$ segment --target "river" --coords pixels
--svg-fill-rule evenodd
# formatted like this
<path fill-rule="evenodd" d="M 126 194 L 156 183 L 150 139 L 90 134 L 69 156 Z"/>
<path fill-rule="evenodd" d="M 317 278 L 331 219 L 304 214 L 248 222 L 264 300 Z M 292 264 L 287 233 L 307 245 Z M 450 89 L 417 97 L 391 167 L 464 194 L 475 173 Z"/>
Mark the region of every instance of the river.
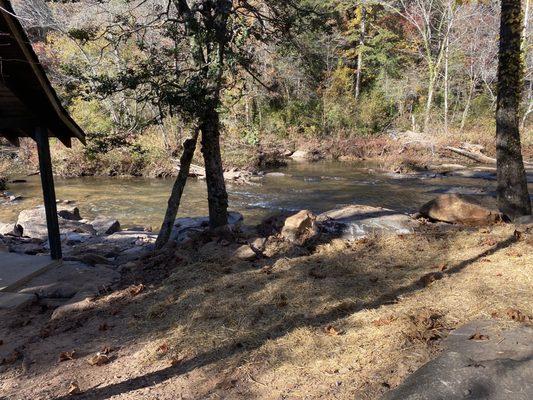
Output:
<path fill-rule="evenodd" d="M 256 223 L 267 216 L 283 211 L 292 211 L 307 209 L 319 212 L 350 204 L 361 204 L 385 207 L 407 212 L 415 212 L 420 205 L 441 193 L 453 192 L 494 194 L 495 182 L 489 179 L 477 179 L 426 174 L 413 177 L 379 172 L 364 164 L 340 162 L 319 162 L 315 163 L 294 163 L 260 179 L 254 185 L 239 185 L 228 183 L 230 209 L 241 212 L 248 223 Z M 118 219 L 124 227 L 143 226 L 158 229 L 164 214 L 173 179 L 124 178 L 100 177 L 84 177 L 68 179 L 56 179 L 57 198 L 73 200 L 78 204 L 82 217 L 89 219 L 98 215 L 105 215 Z M 9 192 L 23 196 L 23 200 L 8 204 L 0 205 L 0 222 L 15 222 L 20 210 L 34 206 L 42 202 L 40 181 L 38 176 L 28 177 L 10 177 L 27 180 L 27 183 L 9 183 Z M 207 215 L 206 182 L 189 179 L 178 216 L 192 216 Z"/>

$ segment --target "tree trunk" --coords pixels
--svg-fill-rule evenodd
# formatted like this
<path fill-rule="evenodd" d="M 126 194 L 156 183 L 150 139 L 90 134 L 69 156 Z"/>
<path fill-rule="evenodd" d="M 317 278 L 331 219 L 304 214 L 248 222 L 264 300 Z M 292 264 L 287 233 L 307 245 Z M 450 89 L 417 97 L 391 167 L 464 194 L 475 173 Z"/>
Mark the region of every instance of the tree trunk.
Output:
<path fill-rule="evenodd" d="M 198 132 L 196 128 L 191 138 L 186 139 L 183 145 L 183 152 L 180 159 L 180 169 L 172 190 L 169 200 L 165 216 L 158 236 L 156 242 L 156 248 L 159 249 L 163 247 L 169 240 L 179 208 L 181 199 L 189 173 L 191 164 L 197 144 Z"/>
<path fill-rule="evenodd" d="M 355 88 L 355 100 L 357 100 L 359 96 L 360 92 L 361 78 L 363 59 L 362 51 L 365 42 L 366 26 L 366 9 L 364 5 L 361 5 L 361 22 L 359 44 L 357 63 L 356 83 Z"/>
<path fill-rule="evenodd" d="M 228 217 L 227 213 L 228 203 L 228 198 L 224 180 L 220 147 L 220 126 L 219 115 L 214 106 L 209 106 L 203 115 L 200 125 L 200 129 L 202 133 L 202 151 L 204 158 L 206 173 L 206 178 L 208 194 L 210 227 L 214 228 L 227 225 Z"/>
<path fill-rule="evenodd" d="M 461 119 L 460 130 L 462 132 L 466 123 L 467 118 L 469 113 L 473 92 L 475 88 L 475 82 L 476 81 L 472 80 L 469 89 L 464 111 Z"/>
<path fill-rule="evenodd" d="M 498 77 L 498 92 L 496 118 L 497 176 L 498 182 L 497 193 L 500 210 L 512 218 L 531 214 L 531 206 L 522 156 L 519 129 L 519 106 L 521 87 L 522 68 L 521 47 L 522 20 L 520 0 L 502 0 L 501 11 Z"/>
<path fill-rule="evenodd" d="M 449 62 L 449 37 L 447 37 L 445 46 L 445 54 L 444 77 L 444 119 L 445 133 L 448 134 L 448 123 L 449 105 L 448 100 L 449 102 L 449 76 L 448 72 Z"/>
<path fill-rule="evenodd" d="M 433 102 L 434 90 L 436 78 L 436 72 L 435 74 L 432 69 L 432 71 L 430 74 L 430 76 L 428 88 L 428 94 L 424 116 L 424 126 L 423 130 L 426 134 L 427 132 L 429 127 L 429 123 L 432 104 Z"/>

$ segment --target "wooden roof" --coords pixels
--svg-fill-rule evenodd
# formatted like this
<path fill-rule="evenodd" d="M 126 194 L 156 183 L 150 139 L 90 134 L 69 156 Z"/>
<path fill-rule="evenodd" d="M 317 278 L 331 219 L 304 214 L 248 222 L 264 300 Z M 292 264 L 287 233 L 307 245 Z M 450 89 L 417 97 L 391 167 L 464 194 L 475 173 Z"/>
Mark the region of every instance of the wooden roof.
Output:
<path fill-rule="evenodd" d="M 17 18 L 9 1 L 5 0 L 0 0 L 0 136 L 4 136 L 14 144 L 18 144 L 18 137 L 33 137 L 35 127 L 46 127 L 50 136 L 58 137 L 66 146 L 71 147 L 71 138 L 76 138 L 85 144 L 85 136 L 82 130 L 70 116 L 61 103 L 34 51 L 23 28 Z"/>

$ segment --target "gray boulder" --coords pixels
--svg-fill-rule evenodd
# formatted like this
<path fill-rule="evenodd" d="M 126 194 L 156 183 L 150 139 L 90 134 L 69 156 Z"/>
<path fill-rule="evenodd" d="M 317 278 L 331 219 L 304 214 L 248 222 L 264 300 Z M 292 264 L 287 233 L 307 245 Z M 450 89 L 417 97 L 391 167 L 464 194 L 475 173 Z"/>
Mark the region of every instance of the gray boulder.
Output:
<path fill-rule="evenodd" d="M 19 225 L 11 223 L 0 223 L 0 234 L 3 235 L 10 235 L 18 237 L 22 236 L 23 230 L 23 228 Z"/>
<path fill-rule="evenodd" d="M 189 238 L 189 234 L 196 232 L 200 232 L 208 228 L 209 224 L 209 217 L 186 217 L 176 219 L 173 230 L 171 236 L 171 240 L 176 240 L 174 241 L 181 242 L 186 240 Z M 228 212 L 228 224 L 230 227 L 239 225 L 243 220 L 243 215 L 237 212 Z"/>
<path fill-rule="evenodd" d="M 88 223 L 95 229 L 95 230 L 98 235 L 109 235 L 120 231 L 121 229 L 120 222 L 115 219 L 103 217 L 99 217 Z"/>
<path fill-rule="evenodd" d="M 48 234 L 47 227 L 46 214 L 44 206 L 38 206 L 38 207 L 21 211 L 18 218 L 17 222 L 23 229 L 25 235 L 33 238 L 46 239 Z M 89 225 L 80 221 L 81 217 L 78 208 L 67 204 L 57 204 L 58 216 L 58 220 L 61 234 L 66 234 L 70 232 L 83 233 L 91 235 L 95 235 L 96 231 Z"/>
<path fill-rule="evenodd" d="M 445 351 L 438 357 L 420 368 L 407 378 L 399 387 L 385 395 L 383 400 L 455 400 L 472 399 L 495 400 L 528 400 L 533 398 L 533 353 L 531 349 L 531 343 L 533 339 L 533 327 L 521 325 L 504 331 L 493 321 L 474 321 L 452 332 L 445 342 Z M 484 340 L 475 340 L 480 337 Z"/>
<path fill-rule="evenodd" d="M 408 234 L 412 233 L 419 223 L 403 213 L 385 208 L 362 205 L 351 205 L 338 209 L 329 211 L 319 215 L 318 220 L 319 225 L 327 232 L 332 235 L 347 240 L 356 240 L 370 235 L 399 234 Z"/>

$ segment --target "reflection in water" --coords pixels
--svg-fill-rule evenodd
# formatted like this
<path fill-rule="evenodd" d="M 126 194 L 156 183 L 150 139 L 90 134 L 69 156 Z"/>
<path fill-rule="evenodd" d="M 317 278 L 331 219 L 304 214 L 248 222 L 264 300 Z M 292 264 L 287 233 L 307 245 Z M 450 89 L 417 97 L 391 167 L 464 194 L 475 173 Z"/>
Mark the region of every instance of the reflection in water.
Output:
<path fill-rule="evenodd" d="M 394 176 L 375 173 L 362 165 L 336 162 L 322 162 L 310 164 L 291 164 L 288 168 L 277 170 L 284 176 L 267 176 L 256 185 L 235 185 L 228 183 L 230 209 L 243 213 L 247 222 L 255 223 L 267 216 L 280 211 L 294 211 L 306 208 L 319 212 L 350 204 L 362 204 L 386 207 L 403 211 L 414 211 L 423 203 L 435 197 L 437 193 L 445 192 L 455 187 L 460 187 L 467 191 L 471 190 L 493 192 L 495 183 L 491 181 L 446 177 L 403 179 Z M 83 217 L 89 219 L 101 214 L 117 218 L 123 226 L 151 226 L 158 230 L 164 214 L 173 179 L 85 177 L 70 179 L 56 179 L 56 190 L 58 199 L 76 200 Z M 0 221 L 5 222 L 15 221 L 19 211 L 41 203 L 41 190 L 39 177 L 29 177 L 27 183 L 11 184 L 10 191 L 25 198 L 20 203 L 0 206 Z M 207 215 L 206 189 L 205 182 L 192 180 L 188 182 L 178 216 L 190 216 Z"/>

